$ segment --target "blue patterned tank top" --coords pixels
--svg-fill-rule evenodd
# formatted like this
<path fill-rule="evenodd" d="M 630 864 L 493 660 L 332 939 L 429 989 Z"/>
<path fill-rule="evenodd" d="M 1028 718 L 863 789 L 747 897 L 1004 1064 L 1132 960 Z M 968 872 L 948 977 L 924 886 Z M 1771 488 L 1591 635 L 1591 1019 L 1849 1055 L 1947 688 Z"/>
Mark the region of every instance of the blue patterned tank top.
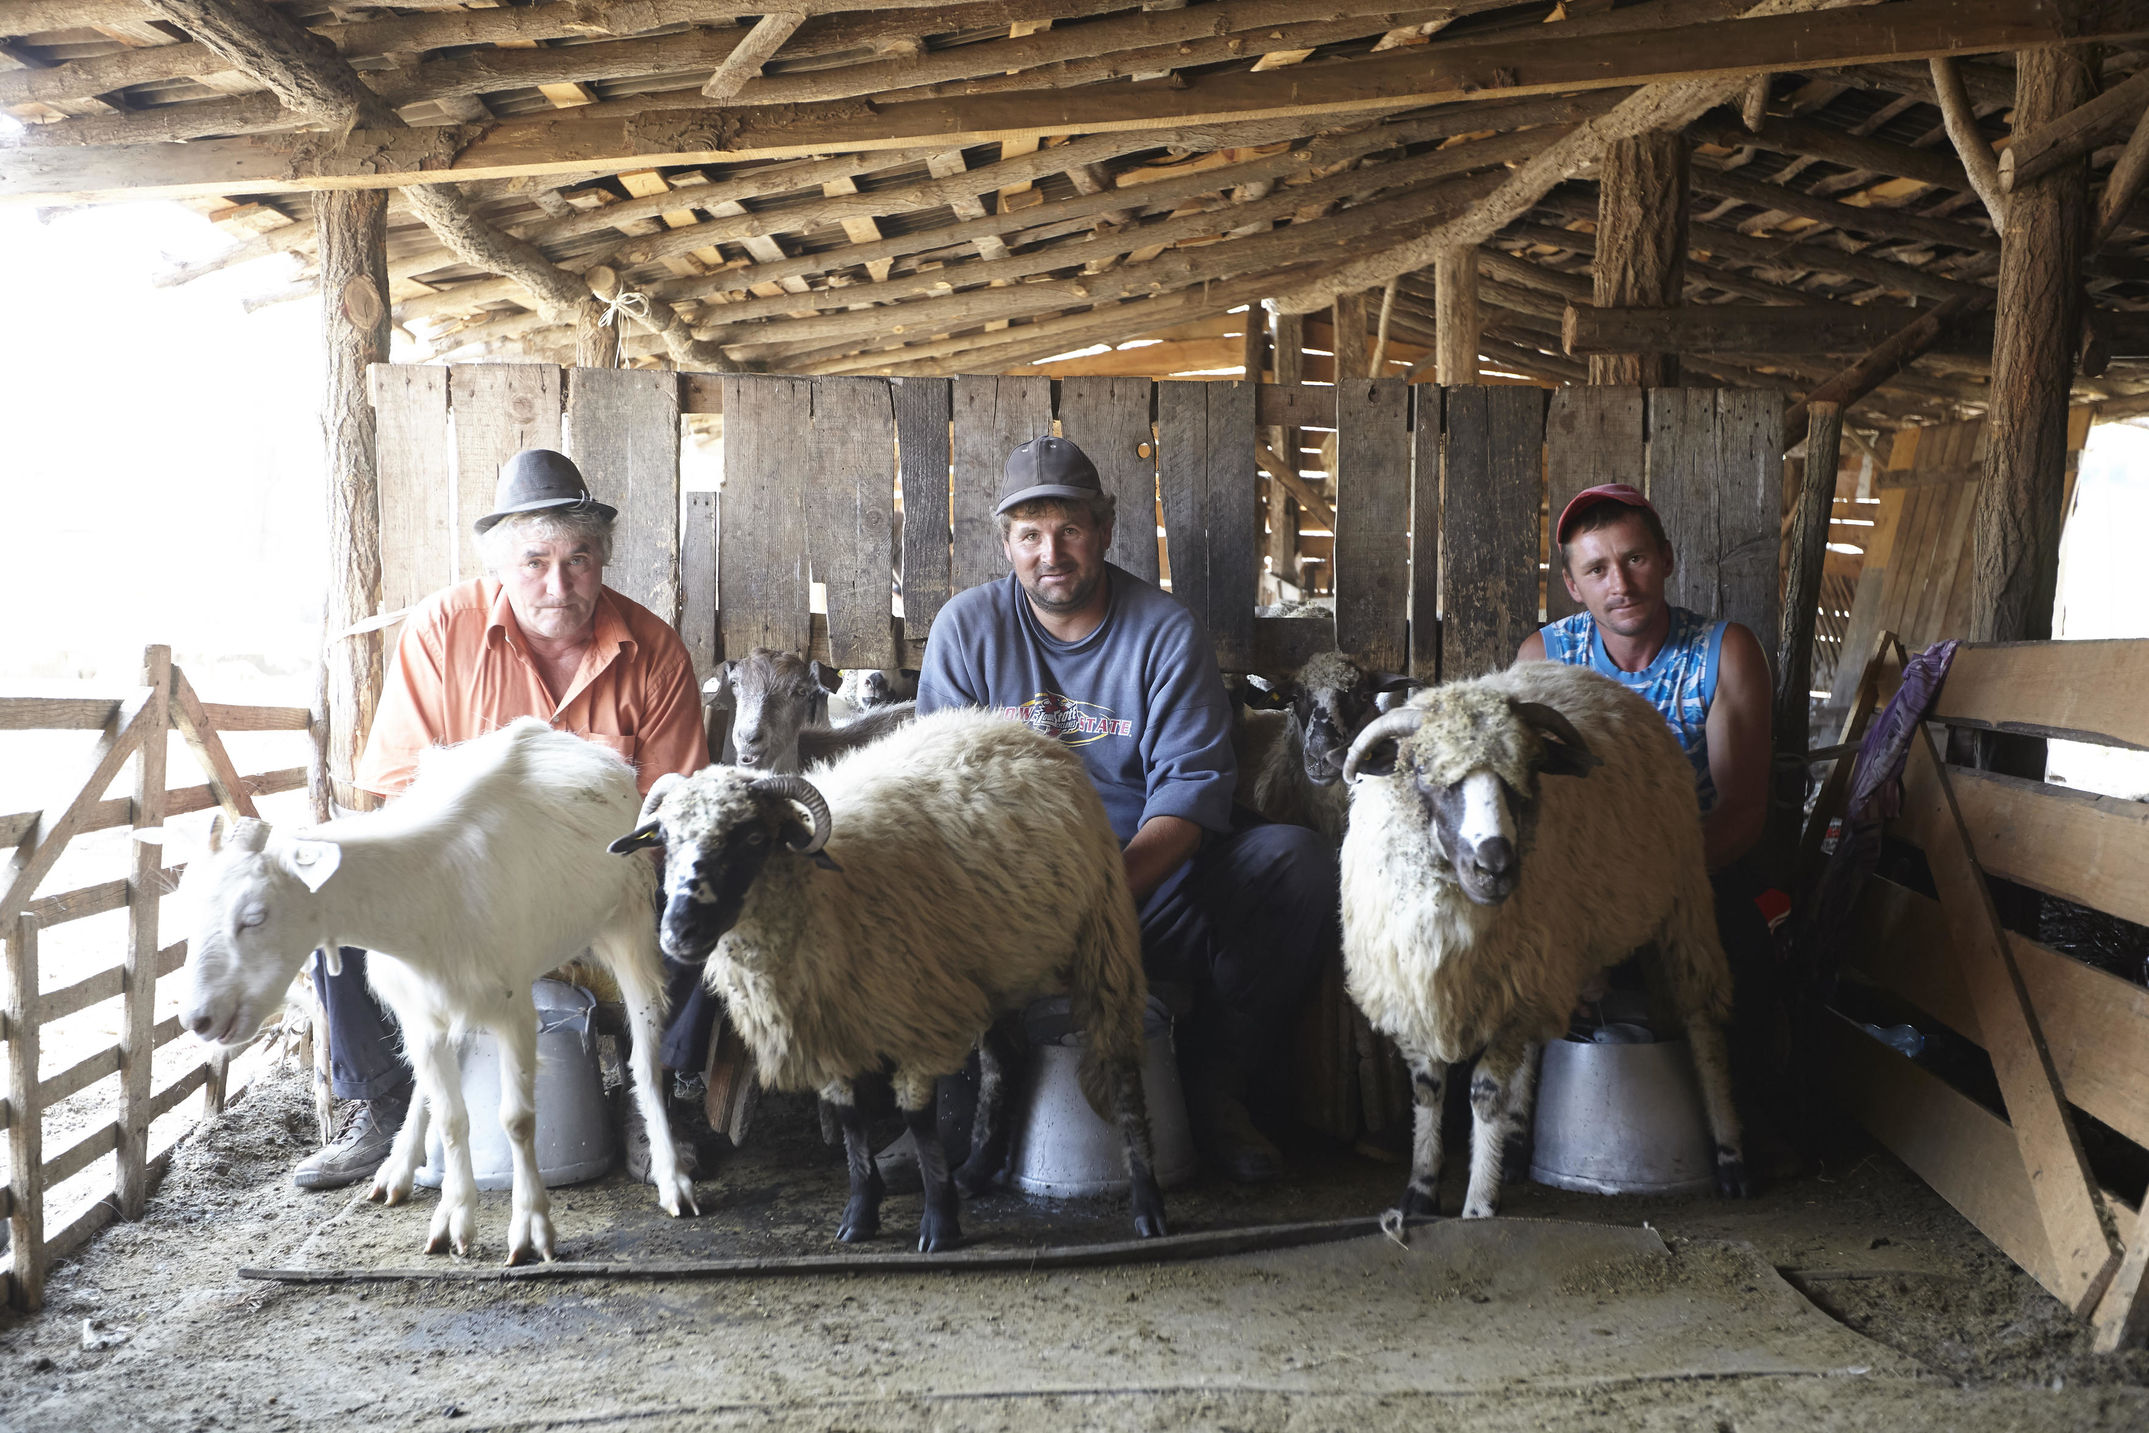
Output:
<path fill-rule="evenodd" d="M 1712 810 L 1717 797 L 1709 767 L 1706 720 L 1715 695 L 1725 623 L 1710 620 L 1685 608 L 1671 607 L 1671 626 L 1664 645 L 1648 667 L 1636 673 L 1618 669 L 1609 658 L 1593 619 L 1586 610 L 1548 624 L 1540 630 L 1548 660 L 1574 665 L 1585 665 L 1637 692 L 1662 713 L 1693 766 L 1701 811 Z"/>

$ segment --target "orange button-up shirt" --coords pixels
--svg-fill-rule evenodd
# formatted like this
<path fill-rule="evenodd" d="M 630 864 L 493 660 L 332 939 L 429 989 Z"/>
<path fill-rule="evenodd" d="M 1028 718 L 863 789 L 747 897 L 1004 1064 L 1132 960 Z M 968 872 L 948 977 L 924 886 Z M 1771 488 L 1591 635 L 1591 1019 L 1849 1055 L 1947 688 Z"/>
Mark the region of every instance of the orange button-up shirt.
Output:
<path fill-rule="evenodd" d="M 547 719 L 552 726 L 608 746 L 635 765 L 643 793 L 666 772 L 691 773 L 707 763 L 700 703 L 689 656 L 675 631 L 654 613 L 608 588 L 601 589 L 595 608 L 593 639 L 564 699 L 555 703 L 533 661 L 502 584 L 481 577 L 432 594 L 410 614 L 386 674 L 382 698 L 354 783 L 381 796 L 399 795 L 415 776 L 418 758 L 428 747 L 460 743 L 528 715 Z"/>

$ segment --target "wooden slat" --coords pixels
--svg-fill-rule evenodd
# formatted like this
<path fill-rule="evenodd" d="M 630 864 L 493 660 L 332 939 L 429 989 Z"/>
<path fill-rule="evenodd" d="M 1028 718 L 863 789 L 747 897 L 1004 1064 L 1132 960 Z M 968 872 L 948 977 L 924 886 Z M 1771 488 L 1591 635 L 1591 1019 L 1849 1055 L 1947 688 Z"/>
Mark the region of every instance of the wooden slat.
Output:
<path fill-rule="evenodd" d="M 117 997 L 124 989 L 124 971 L 115 965 L 68 986 L 43 994 L 38 1000 L 38 1017 L 41 1022 L 48 1023 L 67 1017 L 100 1002 Z"/>
<path fill-rule="evenodd" d="M 1565 590 L 1553 524 L 1576 492 L 1606 483 L 1627 483 L 1639 489 L 1645 487 L 1644 391 L 1638 387 L 1615 385 L 1569 386 L 1554 391 L 1547 419 L 1546 442 L 1548 572 L 1545 591 L 1545 614 L 1548 621 L 1563 618 L 1581 610 Z"/>
<path fill-rule="evenodd" d="M 758 645 L 805 654 L 811 637 L 806 531 L 799 476 L 811 454 L 810 382 L 803 379 L 734 375 L 726 379 L 725 481 L 719 530 L 718 609 L 722 650 L 734 660 Z"/>
<path fill-rule="evenodd" d="M 43 1165 L 42 1179 L 49 1190 L 86 1168 L 104 1155 L 115 1152 L 118 1146 L 119 1127 L 116 1119 L 98 1127 Z"/>
<path fill-rule="evenodd" d="M 1114 534 L 1107 558 L 1150 584 L 1159 580 L 1159 546 L 1157 538 L 1157 456 L 1151 420 L 1153 386 L 1148 379 L 1077 376 L 1062 380 L 1059 410 L 1061 434 L 1081 448 L 1096 466 L 1105 491 L 1117 499 Z"/>
<path fill-rule="evenodd" d="M 611 558 L 605 572 L 605 584 L 675 625 L 679 617 L 678 528 L 680 510 L 679 453 L 681 438 L 677 379 L 670 371 L 633 369 L 570 369 L 566 410 L 567 449 L 596 498 L 617 508 Z"/>
<path fill-rule="evenodd" d="M 381 611 L 388 612 L 409 607 L 429 593 L 451 584 L 455 571 L 456 535 L 452 451 L 449 440 L 447 369 L 429 364 L 374 364 L 369 371 L 376 422 L 376 452 L 380 514 Z"/>
<path fill-rule="evenodd" d="M 1253 392 L 1244 382 L 1167 381 L 1156 385 L 1158 486 L 1166 527 L 1166 553 L 1173 595 L 1203 623 L 1222 664 L 1236 668 L 1252 654 L 1253 609 L 1257 598 L 1258 515 L 1255 503 Z"/>
<path fill-rule="evenodd" d="M 1342 649 L 1376 671 L 1401 672 L 1408 663 L 1406 624 L 1409 581 L 1411 486 L 1410 390 L 1399 379 L 1358 379 L 1336 385 L 1338 427 L 1334 550 L 1337 639 Z"/>
<path fill-rule="evenodd" d="M 36 916 L 41 925 L 49 927 L 117 910 L 126 905 L 128 886 L 126 880 L 122 878 L 35 899 L 25 907 L 26 911 Z"/>
<path fill-rule="evenodd" d="M 37 1096 L 41 1028 L 37 1016 L 39 969 L 38 923 L 33 916 L 21 915 L 9 927 L 4 990 L 0 990 L 0 1013 L 6 1014 L 8 1086 L 13 1096 L 9 1113 L 9 1226 L 12 1266 L 10 1302 L 18 1311 L 33 1312 L 41 1308 L 46 1256 L 43 1222 L 42 1137 L 42 1105 Z"/>
<path fill-rule="evenodd" d="M 0 929 L 8 929 L 22 910 L 26 909 L 34 891 L 137 747 L 149 734 L 163 741 L 166 724 L 160 703 L 153 702 L 154 693 L 146 691 L 118 708 L 90 756 L 87 774 L 74 798 L 58 817 L 22 838 L 7 865 L 5 890 L 0 895 Z"/>
<path fill-rule="evenodd" d="M 956 592 L 1003 576 L 1008 570 L 994 512 L 1007 457 L 1015 446 L 1051 432 L 1051 379 L 1039 377 L 960 377 L 953 380 L 953 450 L 951 508 L 953 540 L 952 587 Z"/>
<path fill-rule="evenodd" d="M 1966 645 L 1958 650 L 1932 712 L 1936 721 L 2149 750 L 2149 639 Z"/>
<path fill-rule="evenodd" d="M 808 548 L 813 578 L 824 585 L 831 651 L 836 666 L 844 668 L 888 668 L 900 665 L 891 622 L 891 589 L 894 566 L 892 520 L 896 472 L 896 433 L 890 386 L 886 378 L 826 377 L 815 380 L 812 392 L 813 460 L 802 475 L 809 513 Z"/>
<path fill-rule="evenodd" d="M 950 422 L 951 380 L 943 378 L 900 378 L 891 381 L 898 438 L 900 484 L 904 517 L 901 562 L 905 639 L 910 644 L 921 642 L 951 593 L 950 542 Z"/>
<path fill-rule="evenodd" d="M 138 1219 L 146 1203 L 154 1019 L 162 882 L 162 845 L 133 841 L 127 908 L 128 932 L 120 1041 L 120 1089 L 115 1193 L 123 1216 Z M 143 678 L 158 693 L 153 705 L 159 727 L 169 724 L 175 716 L 212 776 L 212 785 L 226 787 L 248 804 L 219 738 L 189 688 L 179 702 L 182 675 L 171 663 L 169 647 L 154 644 L 146 650 Z M 161 828 L 165 819 L 168 731 L 156 731 L 147 736 L 137 755 L 133 818 L 139 828 Z"/>
<path fill-rule="evenodd" d="M 207 773 L 228 818 L 232 819 L 259 817 L 245 782 L 239 777 L 217 731 L 209 722 L 193 689 L 182 671 L 174 667 L 171 673 L 169 719 L 182 733 L 198 765 Z"/>
<path fill-rule="evenodd" d="M 0 697 L 0 730 L 98 730 L 107 726 L 125 699 L 54 697 L 31 697 Z"/>
<path fill-rule="evenodd" d="M 1924 848 L 1958 954 L 1958 969 L 1969 989 L 2042 1217 L 2062 1302 L 2084 1315 L 2092 1310 L 2119 1262 L 2103 1227 L 2079 1139 L 2064 1102 L 2048 1045 L 1958 813 L 1950 782 L 1928 729 L 1917 730 L 1905 776 L 1901 824 Z"/>
<path fill-rule="evenodd" d="M 312 714 L 306 707 L 254 706 L 203 702 L 200 706 L 210 726 L 217 731 L 261 731 L 282 730 L 305 731 L 309 729 Z"/>
<path fill-rule="evenodd" d="M 1783 416 L 1781 395 L 1734 390 L 1657 389 L 1649 397 L 1649 497 L 1661 515 L 1678 559 L 1666 591 L 1669 600 L 1708 617 L 1739 622 L 1763 638 L 1766 649 L 1778 626 L 1782 474 L 1781 439 Z"/>
<path fill-rule="evenodd" d="M 1835 1100 L 1852 1116 L 2007 1255 L 2064 1303 L 2070 1300 L 2058 1278 L 2036 1202 L 2012 1129 L 1998 1116 L 1873 1038 L 1843 1017 L 1831 1011 L 1823 1016 L 1824 1064 Z"/>
<path fill-rule="evenodd" d="M 182 1031 L 177 1016 L 173 1014 L 158 1022 L 151 1028 L 150 1043 L 152 1048 L 160 1048 L 178 1038 Z"/>
<path fill-rule="evenodd" d="M 1434 385 L 1420 385 L 1413 389 L 1412 475 L 1410 516 L 1409 675 L 1427 683 L 1436 680 L 1439 671 L 1441 636 L 1439 613 L 1441 586 L 1441 479 L 1445 441 L 1442 391 Z"/>
<path fill-rule="evenodd" d="M 465 581 L 485 573 L 478 551 L 474 522 L 492 509 L 499 467 L 512 455 L 527 448 L 562 449 L 562 370 L 550 364 L 482 364 L 449 366 L 449 390 L 455 443 L 455 528 L 457 535 L 455 581 Z"/>
<path fill-rule="evenodd" d="M 40 1082 L 37 1088 L 37 1102 L 40 1110 L 46 1110 L 97 1082 L 118 1073 L 120 1068 L 120 1049 L 114 1044 L 84 1057 L 66 1069 Z"/>
<path fill-rule="evenodd" d="M 2149 1066 L 2138 1053 L 2149 1046 L 2149 990 L 2049 949 L 2017 933 L 2010 933 L 2010 943 L 2068 1101 L 2137 1143 L 2149 1145 Z M 1938 902 L 1881 877 L 1870 879 L 1856 911 L 1850 960 L 1866 977 L 1915 1004 L 1967 1038 L 1985 1044 L 1976 1009 L 1956 967 L 1957 953 Z"/>
<path fill-rule="evenodd" d="M 1951 771 L 1958 804 L 1973 841 L 1978 863 L 1987 872 L 2136 922 L 2149 924 L 2149 885 L 2141 874 L 2149 868 L 2149 804 L 1959 767 Z"/>
<path fill-rule="evenodd" d="M 1441 648 L 1443 681 L 1477 676 L 1509 665 L 1522 639 L 1536 628 L 1538 519 L 1542 504 L 1543 391 L 1534 388 L 1465 386 L 1445 389 L 1446 454 L 1442 479 Z"/>
<path fill-rule="evenodd" d="M 1312 428 L 1332 431 L 1337 428 L 1335 389 L 1329 385 L 1306 385 L 1298 383 L 1261 383 L 1256 389 L 1256 423 L 1263 427 Z"/>
<path fill-rule="evenodd" d="M 716 631 L 718 493 L 704 490 L 686 493 L 680 547 L 681 615 L 679 629 L 699 681 L 710 677 L 721 655 Z"/>
<path fill-rule="evenodd" d="M 196 1065 L 165 1088 L 156 1092 L 149 1102 L 150 1118 L 154 1120 L 173 1109 L 189 1095 L 206 1084 L 211 1076 L 211 1067 L 204 1063 Z"/>
<path fill-rule="evenodd" d="M 242 788 L 253 796 L 278 794 L 305 786 L 307 773 L 305 766 L 239 777 Z M 95 805 L 77 831 L 80 835 L 130 824 L 132 805 L 130 798 L 113 798 Z M 167 792 L 166 817 L 207 810 L 218 804 L 214 789 L 206 783 L 172 790 Z M 25 812 L 0 816 L 0 849 L 15 843 L 34 826 L 42 813 Z"/>

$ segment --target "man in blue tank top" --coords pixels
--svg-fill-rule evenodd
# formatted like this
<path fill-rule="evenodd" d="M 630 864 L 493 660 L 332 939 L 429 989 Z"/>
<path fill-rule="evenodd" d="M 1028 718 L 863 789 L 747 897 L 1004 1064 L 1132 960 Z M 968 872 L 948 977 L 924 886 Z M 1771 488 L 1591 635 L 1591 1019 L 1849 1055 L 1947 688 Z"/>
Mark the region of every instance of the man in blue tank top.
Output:
<path fill-rule="evenodd" d="M 1113 534 L 1113 503 L 1086 454 L 1066 438 L 1045 436 L 1020 445 L 1009 456 L 996 513 L 1010 574 L 956 595 L 933 621 L 917 691 L 920 715 L 951 706 L 981 706 L 1050 734 L 1080 753 L 1121 842 L 1127 877 L 1140 917 L 1145 967 L 1152 979 L 1191 986 L 1195 1005 L 1183 1031 L 1190 1111 L 1197 1145 L 1232 1177 L 1249 1183 L 1274 1177 L 1279 1153 L 1250 1122 L 1243 1102 L 1250 1080 L 1282 1056 L 1287 1023 L 1337 935 L 1338 879 L 1335 850 L 1306 827 L 1251 823 L 1233 812 L 1237 769 L 1230 740 L 1231 712 L 1209 638 L 1193 614 L 1169 594 L 1104 559 Z M 1152 521 L 1145 511 L 1129 517 L 1146 534 Z"/>

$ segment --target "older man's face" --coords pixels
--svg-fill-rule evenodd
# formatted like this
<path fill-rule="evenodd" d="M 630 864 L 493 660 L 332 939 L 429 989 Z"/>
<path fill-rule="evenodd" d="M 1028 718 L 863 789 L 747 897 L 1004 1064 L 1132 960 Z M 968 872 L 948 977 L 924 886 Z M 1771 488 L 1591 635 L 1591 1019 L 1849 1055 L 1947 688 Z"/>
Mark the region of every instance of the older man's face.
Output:
<path fill-rule="evenodd" d="M 603 568 L 586 540 L 530 537 L 520 541 L 511 563 L 499 574 L 518 622 L 527 635 L 544 641 L 572 641 L 588 637 L 593 630 L 595 605 L 601 588 Z"/>
<path fill-rule="evenodd" d="M 1093 599 L 1103 578 L 1106 551 L 1112 536 L 1110 524 L 1093 525 L 1085 508 L 1070 505 L 1048 509 L 1038 515 L 1014 519 L 1003 541 L 1004 551 L 1029 598 L 1044 613 L 1077 612 Z"/>

